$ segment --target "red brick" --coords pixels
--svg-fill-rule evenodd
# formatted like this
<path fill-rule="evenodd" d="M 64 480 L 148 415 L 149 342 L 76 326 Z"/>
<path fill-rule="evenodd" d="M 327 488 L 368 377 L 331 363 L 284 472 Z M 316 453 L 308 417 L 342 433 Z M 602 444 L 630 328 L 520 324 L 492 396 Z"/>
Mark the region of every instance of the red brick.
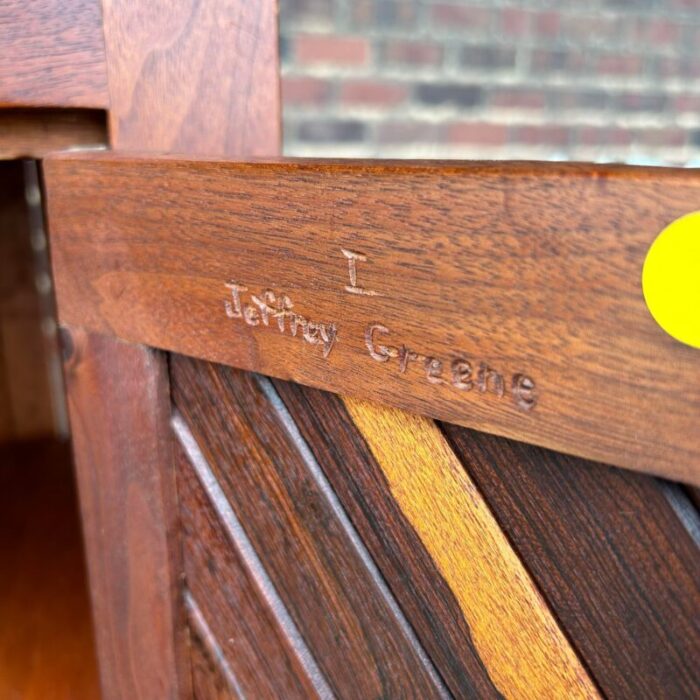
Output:
<path fill-rule="evenodd" d="M 439 130 L 437 125 L 433 123 L 416 121 L 417 122 L 392 122 L 383 122 L 379 127 L 377 136 L 379 143 L 392 144 L 410 144 L 418 142 L 423 143 L 436 143 L 439 139 Z"/>
<path fill-rule="evenodd" d="M 491 104 L 496 107 L 541 109 L 545 107 L 546 101 L 546 97 L 543 91 L 512 88 L 494 90 L 491 97 Z"/>
<path fill-rule="evenodd" d="M 597 42 L 605 42 L 614 46 L 619 43 L 625 25 L 624 19 L 617 15 L 602 15 L 598 14 L 590 15 L 566 14 L 561 17 L 559 36 L 582 49 L 589 47 L 593 36 Z"/>
<path fill-rule="evenodd" d="M 295 54 L 297 61 L 307 64 L 316 63 L 331 63 L 339 65 L 361 65 L 369 62 L 370 48 L 367 39 L 359 37 L 348 37 L 324 35 L 306 35 L 297 37 L 295 44 Z"/>
<path fill-rule="evenodd" d="M 614 75 L 636 75 L 642 73 L 643 61 L 642 57 L 635 55 L 604 54 L 599 56 L 595 62 L 595 68 L 598 73 Z"/>
<path fill-rule="evenodd" d="M 571 133 L 569 129 L 565 127 L 557 125 L 524 125 L 515 128 L 513 131 L 512 140 L 519 143 L 531 145 L 566 146 L 570 142 Z"/>
<path fill-rule="evenodd" d="M 633 41 L 648 42 L 654 46 L 674 44 L 680 41 L 683 28 L 680 24 L 673 22 L 662 17 L 655 17 L 651 18 L 640 18 L 634 26 L 632 34 Z"/>
<path fill-rule="evenodd" d="M 434 43 L 403 40 L 394 40 L 392 41 L 387 41 L 384 47 L 384 58 L 387 62 L 394 63 L 400 63 L 412 65 L 440 65 L 443 55 L 443 47 Z"/>
<path fill-rule="evenodd" d="M 341 84 L 341 101 L 346 104 L 359 104 L 383 106 L 393 106 L 405 100 L 408 94 L 408 90 L 405 86 L 393 83 L 382 83 L 371 81 L 356 81 Z"/>
<path fill-rule="evenodd" d="M 674 100 L 674 112 L 691 112 L 700 115 L 700 95 L 693 95 L 684 94 L 677 96 Z"/>
<path fill-rule="evenodd" d="M 681 147 L 685 145 L 687 140 L 687 133 L 684 129 L 669 127 L 668 128 L 648 129 L 641 130 L 634 133 L 634 140 L 648 146 L 661 147 Z"/>
<path fill-rule="evenodd" d="M 501 14 L 501 28 L 504 34 L 513 37 L 521 37 L 529 33 L 530 21 L 532 15 L 529 11 L 517 8 L 505 8 Z"/>
<path fill-rule="evenodd" d="M 607 142 L 608 129 L 604 127 L 590 126 L 577 128 L 575 139 L 576 145 L 593 146 L 602 145 Z"/>
<path fill-rule="evenodd" d="M 297 77 L 287 76 L 282 78 L 282 99 L 284 104 L 298 105 L 307 104 L 318 105 L 326 102 L 331 92 L 331 84 L 327 81 L 309 77 Z"/>
<path fill-rule="evenodd" d="M 544 37 L 553 38 L 559 36 L 561 25 L 561 15 L 555 11 L 550 11 L 546 12 L 542 12 L 537 14 L 534 19 L 535 30 L 537 34 Z"/>
<path fill-rule="evenodd" d="M 657 58 L 655 65 L 656 70 L 659 75 L 665 78 L 679 77 L 696 78 L 700 78 L 700 56 L 689 56 L 679 57 L 663 56 Z"/>
<path fill-rule="evenodd" d="M 445 27 L 452 27 L 469 28 L 479 30 L 486 30 L 490 28 L 493 15 L 492 11 L 487 8 L 477 7 L 461 4 L 437 3 L 433 5 L 431 12 L 433 21 L 437 25 Z"/>
<path fill-rule="evenodd" d="M 497 146 L 504 145 L 508 140 L 508 127 L 504 125 L 485 122 L 472 122 L 468 123 L 455 123 L 448 126 L 447 131 L 447 141 L 451 143 L 466 143 L 493 146 Z"/>
<path fill-rule="evenodd" d="M 617 146 L 627 146 L 631 144 L 633 139 L 632 130 L 622 127 L 613 127 L 608 130 L 608 143 Z"/>

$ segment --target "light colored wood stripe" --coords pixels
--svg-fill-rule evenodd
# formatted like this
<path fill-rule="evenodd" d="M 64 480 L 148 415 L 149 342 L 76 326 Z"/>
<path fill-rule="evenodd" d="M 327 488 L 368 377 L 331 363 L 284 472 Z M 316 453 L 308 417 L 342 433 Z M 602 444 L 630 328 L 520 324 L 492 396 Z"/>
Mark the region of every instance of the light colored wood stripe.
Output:
<path fill-rule="evenodd" d="M 453 592 L 468 624 L 476 647 L 495 685 L 507 698 L 591 698 L 599 696 L 596 688 L 478 490 L 432 420 L 346 397 L 345 404 L 385 475 L 393 496 Z"/>

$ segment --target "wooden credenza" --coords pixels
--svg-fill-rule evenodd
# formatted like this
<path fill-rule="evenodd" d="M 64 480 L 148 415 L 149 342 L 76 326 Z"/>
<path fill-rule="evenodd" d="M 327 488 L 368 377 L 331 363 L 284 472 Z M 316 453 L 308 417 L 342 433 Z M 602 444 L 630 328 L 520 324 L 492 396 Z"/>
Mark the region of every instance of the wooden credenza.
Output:
<path fill-rule="evenodd" d="M 158 3 L 34 0 L 5 3 L 0 13 L 0 147 L 5 155 L 41 158 L 66 384 L 103 693 L 106 698 L 462 698 L 691 698 L 700 696 L 700 565 L 695 487 L 700 483 L 700 352 L 666 336 L 645 309 L 638 277 L 647 248 L 665 225 L 700 206 L 698 172 L 580 165 L 273 161 L 281 147 L 276 12 L 273 0 Z M 79 144 L 82 150 L 45 154 Z"/>

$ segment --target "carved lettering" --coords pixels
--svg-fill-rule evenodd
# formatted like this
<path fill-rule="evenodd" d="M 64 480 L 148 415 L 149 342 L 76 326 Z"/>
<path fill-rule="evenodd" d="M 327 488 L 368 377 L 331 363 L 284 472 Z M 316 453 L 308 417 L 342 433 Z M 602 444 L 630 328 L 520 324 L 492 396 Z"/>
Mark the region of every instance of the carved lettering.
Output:
<path fill-rule="evenodd" d="M 341 251 L 348 261 L 348 268 L 350 284 L 345 286 L 345 290 L 353 294 L 372 296 L 380 296 L 378 292 L 370 290 L 357 286 L 357 261 L 367 261 L 367 257 L 365 255 L 345 249 L 341 249 Z"/>
<path fill-rule="evenodd" d="M 502 375 L 482 362 L 480 363 L 477 375 L 477 384 L 479 391 L 483 393 L 490 389 L 501 398 L 503 396 L 505 391 L 504 382 Z"/>
<path fill-rule="evenodd" d="M 444 361 L 438 358 L 415 351 L 403 344 L 397 346 L 380 344 L 379 338 L 390 335 L 389 329 L 382 324 L 374 323 L 367 327 L 365 333 L 365 340 L 371 359 L 384 363 L 396 358 L 399 372 L 404 373 L 410 370 L 410 362 L 421 361 L 424 367 L 426 381 L 433 385 L 446 385 L 458 390 L 467 392 L 476 387 L 480 394 L 490 393 L 500 399 L 506 395 L 504 375 L 484 362 L 479 362 L 475 378 L 473 374 L 473 363 L 461 356 L 453 359 L 449 364 L 450 371 L 446 377 L 443 373 Z M 516 407 L 524 411 L 531 411 L 537 403 L 534 380 L 522 374 L 517 373 L 512 375 L 512 398 Z"/>
<path fill-rule="evenodd" d="M 537 397 L 535 393 L 535 383 L 530 377 L 517 373 L 512 376 L 512 391 L 515 402 L 520 408 L 526 411 L 532 410 L 535 406 L 537 402 Z"/>
<path fill-rule="evenodd" d="M 235 284 L 236 283 L 226 283 L 224 286 L 231 290 L 232 296 L 232 301 L 225 301 L 225 309 L 226 313 L 229 318 L 243 318 L 240 296 L 240 292 L 247 291 L 247 287 Z"/>
<path fill-rule="evenodd" d="M 470 391 L 473 386 L 473 382 L 470 378 L 472 373 L 472 366 L 470 362 L 463 359 L 459 358 L 452 361 L 451 367 L 452 371 L 452 384 L 455 388 L 466 391 Z"/>
<path fill-rule="evenodd" d="M 375 344 L 374 336 L 375 332 L 388 334 L 389 330 L 384 326 L 380 324 L 373 324 L 366 329 L 365 334 L 365 341 L 371 357 L 377 361 L 381 362 L 385 362 L 389 360 L 391 356 L 386 346 Z"/>
<path fill-rule="evenodd" d="M 293 311 L 294 304 L 286 294 L 277 294 L 269 288 L 259 295 L 250 294 L 250 303 L 243 303 L 241 293 L 248 291 L 247 287 L 229 281 L 224 286 L 231 291 L 231 299 L 225 301 L 226 316 L 233 319 L 243 319 L 246 324 L 253 327 L 262 325 L 269 328 L 271 320 L 275 320 L 280 333 L 285 334 L 288 328 L 292 337 L 296 337 L 301 329 L 300 337 L 310 345 L 321 345 L 324 359 L 328 357 L 337 341 L 338 334 L 336 325 L 332 323 L 312 322 L 302 315 Z"/>

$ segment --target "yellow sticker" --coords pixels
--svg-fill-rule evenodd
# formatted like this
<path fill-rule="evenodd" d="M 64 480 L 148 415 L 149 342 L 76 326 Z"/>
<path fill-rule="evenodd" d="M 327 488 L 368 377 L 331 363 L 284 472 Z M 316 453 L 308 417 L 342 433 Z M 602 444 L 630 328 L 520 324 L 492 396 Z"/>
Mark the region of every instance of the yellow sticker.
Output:
<path fill-rule="evenodd" d="M 700 348 L 700 211 L 696 211 L 674 221 L 659 234 L 648 251 L 642 271 L 642 285 L 645 301 L 652 316 L 662 329 L 674 338 L 695 348 Z"/>

